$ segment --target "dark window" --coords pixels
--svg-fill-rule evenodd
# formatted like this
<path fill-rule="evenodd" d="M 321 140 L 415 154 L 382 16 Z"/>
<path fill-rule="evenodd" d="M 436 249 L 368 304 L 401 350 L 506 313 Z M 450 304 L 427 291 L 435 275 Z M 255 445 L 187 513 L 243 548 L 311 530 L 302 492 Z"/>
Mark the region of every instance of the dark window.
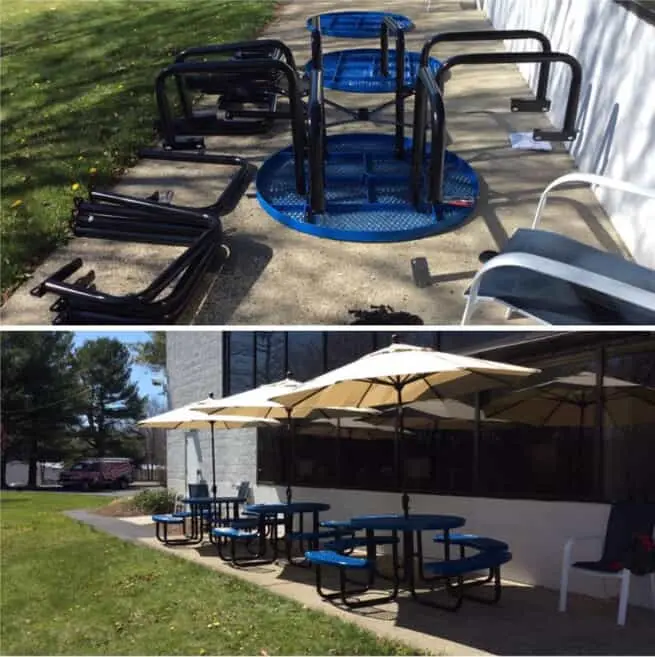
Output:
<path fill-rule="evenodd" d="M 652 418 L 655 401 L 655 346 L 652 339 L 640 345 L 626 345 L 618 347 L 610 347 L 605 350 L 605 374 L 607 385 L 603 391 L 606 411 L 602 418 L 605 450 L 603 472 L 604 494 L 607 499 L 624 499 L 633 498 L 655 500 L 655 423 Z M 620 382 L 637 384 L 647 387 L 645 393 L 636 394 L 632 386 L 621 385 Z M 619 386 L 612 388 L 618 382 Z"/>
<path fill-rule="evenodd" d="M 288 364 L 292 377 L 300 381 L 304 381 L 317 376 L 326 371 L 324 344 L 325 333 L 320 331 L 293 331 L 288 333 Z"/>
<path fill-rule="evenodd" d="M 266 332 L 260 331 L 255 334 L 255 358 L 256 368 L 254 385 L 256 386 L 281 380 L 285 377 L 288 369 L 286 358 L 286 334 L 283 332 Z"/>
<path fill-rule="evenodd" d="M 509 422 L 499 425 L 481 421 L 477 434 L 474 425 L 457 430 L 425 430 L 406 437 L 399 443 L 405 489 L 411 492 L 554 500 L 586 500 L 605 501 L 632 497 L 655 498 L 655 421 L 646 401 L 624 401 L 621 406 L 611 406 L 606 398 L 605 413 L 591 411 L 552 426 L 535 426 L 528 423 Z M 655 388 L 655 341 L 649 333 L 553 333 L 550 337 L 542 332 L 396 332 L 400 341 L 475 354 L 476 349 L 482 357 L 541 368 L 542 372 L 529 381 L 530 385 L 585 372 L 591 383 L 582 399 L 593 408 L 611 393 L 599 386 L 599 374 Z M 392 432 L 386 437 L 355 437 L 353 432 L 310 432 L 299 429 L 291 451 L 286 431 L 261 431 L 258 446 L 259 482 L 286 485 L 289 476 L 296 485 L 391 491 L 397 490 L 401 475 L 395 469 L 395 444 Z M 313 332 L 232 333 L 229 338 L 229 381 L 243 389 L 282 377 L 287 364 L 295 377 L 303 380 L 343 365 L 391 342 L 391 332 Z M 474 405 L 478 397 L 481 408 L 509 391 L 498 389 L 462 400 Z M 289 467 L 292 450 L 295 467 L 293 474 Z"/>
<path fill-rule="evenodd" d="M 229 335 L 228 356 L 228 392 L 225 394 L 235 394 L 253 388 L 255 380 L 255 359 L 254 340 L 255 334 L 251 332 L 234 332 Z"/>

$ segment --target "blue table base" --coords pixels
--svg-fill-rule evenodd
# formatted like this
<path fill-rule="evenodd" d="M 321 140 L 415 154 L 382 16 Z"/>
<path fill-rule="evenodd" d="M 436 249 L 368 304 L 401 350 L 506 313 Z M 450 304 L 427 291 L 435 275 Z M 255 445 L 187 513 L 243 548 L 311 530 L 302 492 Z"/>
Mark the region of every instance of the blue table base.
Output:
<path fill-rule="evenodd" d="M 454 230 L 470 218 L 479 194 L 478 176 L 467 161 L 448 151 L 445 159 L 444 200 L 463 200 L 470 205 L 444 205 L 436 212 L 424 197 L 418 210 L 410 202 L 411 140 L 405 139 L 405 157 L 398 160 L 394 154 L 394 136 L 383 134 L 353 133 L 329 136 L 326 141 L 326 212 L 308 219 L 308 199 L 295 192 L 294 161 L 291 146 L 279 151 L 264 162 L 257 175 L 257 196 L 262 207 L 274 219 L 296 230 L 328 239 L 358 242 L 394 242 L 418 239 Z M 423 169 L 427 176 L 428 158 Z"/>

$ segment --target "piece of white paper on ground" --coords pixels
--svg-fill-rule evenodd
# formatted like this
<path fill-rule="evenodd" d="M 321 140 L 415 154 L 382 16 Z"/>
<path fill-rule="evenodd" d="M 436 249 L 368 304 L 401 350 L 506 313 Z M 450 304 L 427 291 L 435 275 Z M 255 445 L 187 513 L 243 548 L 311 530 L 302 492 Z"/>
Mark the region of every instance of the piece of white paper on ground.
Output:
<path fill-rule="evenodd" d="M 511 147 L 515 149 L 546 151 L 552 151 L 552 146 L 551 142 L 545 141 L 538 141 L 533 138 L 533 132 L 518 132 L 516 133 L 510 133 L 509 137 L 510 139 Z"/>

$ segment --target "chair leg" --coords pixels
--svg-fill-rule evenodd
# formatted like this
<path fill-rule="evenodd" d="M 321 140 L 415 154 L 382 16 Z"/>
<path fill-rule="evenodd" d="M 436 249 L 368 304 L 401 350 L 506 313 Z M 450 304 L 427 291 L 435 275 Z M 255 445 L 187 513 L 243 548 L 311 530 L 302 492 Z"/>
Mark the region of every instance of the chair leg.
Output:
<path fill-rule="evenodd" d="M 629 599 L 630 579 L 631 574 L 629 570 L 624 569 L 621 574 L 621 582 L 619 598 L 619 606 L 617 620 L 618 625 L 624 626 L 626 621 L 627 609 Z"/>
<path fill-rule="evenodd" d="M 567 607 L 567 600 L 570 566 L 570 561 L 569 556 L 565 551 L 562 563 L 560 586 L 559 604 L 558 609 L 561 612 L 565 612 Z"/>

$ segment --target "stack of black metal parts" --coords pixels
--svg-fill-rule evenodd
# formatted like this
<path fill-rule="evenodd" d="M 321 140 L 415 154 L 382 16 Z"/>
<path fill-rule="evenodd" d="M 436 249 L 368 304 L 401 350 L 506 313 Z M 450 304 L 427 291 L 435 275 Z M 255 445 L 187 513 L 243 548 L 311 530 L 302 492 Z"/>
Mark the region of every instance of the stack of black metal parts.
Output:
<path fill-rule="evenodd" d="M 254 177 L 257 169 L 241 157 L 205 152 L 204 136 L 257 134 L 268 131 L 277 119 L 289 120 L 290 113 L 278 107 L 279 95 L 288 96 L 288 86 L 296 84 L 297 76 L 291 51 L 280 41 L 262 40 L 215 46 L 201 46 L 185 50 L 157 77 L 155 90 L 159 116 L 156 125 L 163 140 L 163 148 L 141 151 L 140 158 L 235 167 L 235 172 L 214 203 L 205 207 L 191 207 L 174 204 L 172 192 L 156 192 L 144 199 L 105 191 L 92 190 L 88 199 L 76 198 L 72 215 L 72 230 L 76 236 L 133 242 L 185 246 L 185 250 L 176 258 L 144 289 L 122 296 L 105 293 L 97 288 L 93 269 L 71 280 L 83 266 L 83 259 L 75 258 L 30 291 L 37 298 L 51 292 L 59 297 L 51 306 L 55 324 L 131 324 L 150 325 L 174 323 L 181 315 L 205 274 L 213 266 L 219 266 L 229 257 L 229 249 L 223 241 L 222 219 L 236 208 Z M 182 116 L 175 116 L 165 84 L 170 79 L 175 80 Z M 213 109 L 197 109 L 194 94 L 217 95 Z M 295 116 L 302 115 L 302 108 L 296 108 Z"/>

